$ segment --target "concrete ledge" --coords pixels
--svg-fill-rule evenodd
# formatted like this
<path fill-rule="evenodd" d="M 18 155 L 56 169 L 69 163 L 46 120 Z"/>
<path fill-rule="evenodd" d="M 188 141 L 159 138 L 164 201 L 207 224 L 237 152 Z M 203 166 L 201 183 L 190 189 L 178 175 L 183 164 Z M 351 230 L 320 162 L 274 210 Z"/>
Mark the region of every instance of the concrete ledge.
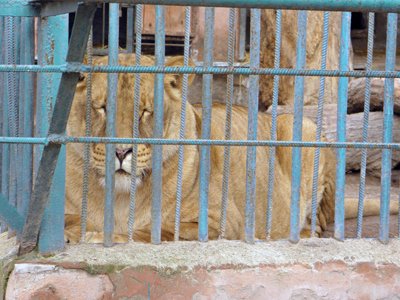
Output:
<path fill-rule="evenodd" d="M 16 259 L 17 249 L 15 238 L 7 239 L 7 233 L 2 233 L 0 236 L 0 299 L 4 298 L 7 279 L 9 274 L 12 269 L 12 262 Z"/>
<path fill-rule="evenodd" d="M 341 242 L 330 239 L 307 239 L 297 244 L 281 241 L 269 243 L 261 242 L 252 245 L 235 241 L 213 241 L 208 243 L 190 242 L 166 243 L 159 246 L 135 243 L 104 248 L 100 245 L 80 245 L 68 248 L 63 252 L 47 258 L 40 257 L 26 258 L 16 264 L 8 282 L 6 299 L 30 299 L 34 296 L 45 297 L 41 299 L 145 299 L 149 296 L 153 299 L 342 299 L 350 298 L 375 299 L 397 299 L 400 294 L 400 240 L 393 240 L 386 246 L 375 240 L 348 240 Z M 85 293 L 89 288 L 91 294 Z"/>
<path fill-rule="evenodd" d="M 341 242 L 331 239 L 304 239 L 297 244 L 293 244 L 287 241 L 261 242 L 252 245 L 239 241 L 211 241 L 207 243 L 193 242 L 165 243 L 158 245 L 135 243 L 124 245 L 116 245 L 110 248 L 105 248 L 100 245 L 82 245 L 67 247 L 65 251 L 45 260 L 52 263 L 61 264 L 72 262 L 79 262 L 89 265 L 106 266 L 110 265 L 122 267 L 126 266 L 135 267 L 148 267 L 163 270 L 178 271 L 183 269 L 188 270 L 199 268 L 211 269 L 232 266 L 240 268 L 256 267 L 262 265 L 299 264 L 311 266 L 318 262 L 343 261 L 349 265 L 361 262 L 390 263 L 400 266 L 400 240 L 392 239 L 388 245 L 384 245 L 376 240 L 348 240 Z"/>

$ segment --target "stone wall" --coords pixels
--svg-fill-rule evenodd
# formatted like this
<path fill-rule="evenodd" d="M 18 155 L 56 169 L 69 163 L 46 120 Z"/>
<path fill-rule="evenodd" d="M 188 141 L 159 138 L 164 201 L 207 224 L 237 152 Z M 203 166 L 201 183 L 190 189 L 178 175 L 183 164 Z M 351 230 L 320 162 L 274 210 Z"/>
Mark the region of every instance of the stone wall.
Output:
<path fill-rule="evenodd" d="M 16 263 L 8 280 L 6 299 L 257 299 L 397 299 L 400 292 L 400 240 L 391 240 L 388 246 L 372 240 L 348 240 L 341 242 L 330 239 L 307 239 L 297 244 L 281 241 L 271 243 L 261 242 L 251 245 L 242 242 L 226 241 L 216 241 L 207 243 L 191 242 L 170 243 L 159 245 L 133 244 L 104 248 L 99 245 L 82 245 L 68 248 L 63 252 L 47 258 L 37 256 L 22 258 Z"/>

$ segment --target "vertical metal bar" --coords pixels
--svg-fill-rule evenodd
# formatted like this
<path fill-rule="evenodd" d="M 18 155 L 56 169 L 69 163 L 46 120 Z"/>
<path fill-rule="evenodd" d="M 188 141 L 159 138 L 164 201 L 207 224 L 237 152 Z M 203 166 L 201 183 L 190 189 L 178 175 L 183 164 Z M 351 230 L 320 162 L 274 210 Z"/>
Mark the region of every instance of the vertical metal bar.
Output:
<path fill-rule="evenodd" d="M 210 165 L 210 146 L 200 146 L 200 169 L 199 174 L 200 178 L 199 189 L 200 193 L 199 198 L 199 241 L 204 242 L 208 240 L 208 195 L 209 187 Z M 201 139 L 209 139 L 211 132 L 211 121 L 212 99 L 212 86 L 213 74 L 203 74 L 202 101 L 202 124 Z M 206 7 L 205 10 L 205 25 L 204 48 L 203 58 L 204 62 L 204 67 L 211 67 L 213 64 L 214 30 L 215 8 Z"/>
<path fill-rule="evenodd" d="M 17 144 L 17 159 L 18 163 L 17 170 L 17 208 L 20 213 L 22 213 L 23 201 L 24 196 L 23 191 L 24 188 L 22 184 L 24 173 L 24 164 L 23 151 L 25 147 L 23 144 Z M 24 73 L 19 74 L 18 83 L 19 86 L 18 91 L 18 113 L 19 117 L 18 132 L 18 136 L 24 137 L 24 112 L 25 108 L 24 97 L 24 92 L 23 88 L 25 79 Z M 24 40 L 22 36 L 24 35 L 23 29 L 24 23 L 23 24 L 25 18 L 20 18 L 19 31 L 17 38 L 19 43 L 18 56 L 18 60 L 17 64 L 23 64 L 24 55 L 25 51 L 25 45 Z"/>
<path fill-rule="evenodd" d="M 291 208 L 290 231 L 290 242 L 298 242 L 300 233 L 299 222 L 300 209 L 299 204 L 300 198 L 301 176 L 301 148 L 297 147 L 293 147 L 292 152 L 292 172 L 291 195 Z M 295 76 L 295 83 L 294 108 L 293 141 L 301 141 L 302 139 L 303 105 L 304 101 L 304 77 L 300 76 Z M 306 60 L 306 36 L 307 22 L 307 11 L 298 11 L 298 24 L 297 22 L 298 29 L 297 44 L 296 69 L 304 69 Z"/>
<path fill-rule="evenodd" d="M 133 238 L 135 205 L 136 189 L 136 181 L 137 159 L 138 145 L 134 144 L 132 147 L 131 177 L 130 196 L 129 214 L 128 225 L 128 238 L 131 242 Z M 135 65 L 138 66 L 141 64 L 142 35 L 143 11 L 143 5 L 140 4 L 136 6 L 135 27 L 136 40 L 135 55 Z M 134 104 L 133 135 L 134 139 L 139 137 L 139 117 L 140 87 L 140 82 L 141 78 L 140 73 L 135 74 L 134 91 Z"/>
<path fill-rule="evenodd" d="M 128 53 L 133 53 L 133 41 L 134 25 L 133 27 L 134 21 L 134 10 L 133 6 L 129 6 L 127 9 L 127 21 L 126 30 L 127 28 L 126 37 L 126 48 Z"/>
<path fill-rule="evenodd" d="M 8 102 L 7 118 L 8 118 L 9 135 L 16 137 L 18 136 L 18 128 L 19 122 L 18 105 L 17 78 L 16 74 L 12 72 L 8 72 L 6 75 L 6 83 L 7 97 L 4 102 Z M 13 17 L 6 17 L 5 22 L 6 29 L 5 52 L 5 60 L 8 65 L 15 65 L 17 62 L 16 36 L 15 36 L 17 25 L 19 18 Z M 17 178 L 16 174 L 17 158 L 17 145 L 11 144 L 9 150 L 9 160 L 7 163 L 9 167 L 9 175 L 7 179 L 8 183 L 8 199 L 10 204 L 16 207 L 17 197 Z"/>
<path fill-rule="evenodd" d="M 152 244 L 158 244 L 161 242 L 162 198 L 162 145 L 153 145 L 152 158 L 152 207 L 151 211 L 152 217 L 151 240 Z M 153 134 L 154 138 L 162 138 L 163 136 L 164 99 L 164 74 L 155 74 L 154 93 L 154 129 Z M 163 67 L 165 58 L 165 7 L 160 5 L 155 6 L 156 14 L 156 23 L 155 50 L 156 66 Z"/>
<path fill-rule="evenodd" d="M 35 136 L 40 137 L 46 136 L 50 120 L 50 116 L 52 109 L 52 95 L 49 91 L 51 90 L 52 76 L 54 74 L 37 73 L 37 88 L 35 116 L 36 120 L 35 125 Z M 38 18 L 37 57 L 38 65 L 46 65 L 54 63 L 54 52 L 50 45 L 54 45 L 54 38 L 49 31 L 48 17 Z M 36 177 L 43 148 L 43 145 L 36 145 L 34 153 L 34 173 Z"/>
<path fill-rule="evenodd" d="M 4 196 L 0 193 L 0 205 L 2 214 L 1 215 L 2 218 L 6 223 L 9 227 L 17 232 L 17 234 L 21 234 L 24 222 L 24 220 L 21 216 L 17 211 L 14 206 L 12 206 Z M 5 225 L 2 229 L 6 230 L 6 226 Z"/>
<path fill-rule="evenodd" d="M 1 192 L 8 202 L 9 198 L 9 187 L 8 182 L 10 165 L 9 162 L 10 149 L 10 145 L 6 144 L 2 144 L 2 171 Z M 2 73 L 2 120 L 2 136 L 9 136 L 8 110 L 8 90 L 6 86 L 7 73 Z M 2 27 L 0 27 L 2 30 L 1 34 L 2 38 L 2 47 L 1 51 L 2 58 L 2 62 L 7 64 L 6 57 L 6 41 L 7 37 L 6 24 L 6 17 L 2 17 Z"/>
<path fill-rule="evenodd" d="M 224 150 L 223 180 L 222 191 L 220 225 L 220 238 L 224 238 L 226 226 L 227 213 L 228 199 L 229 185 L 230 163 L 230 147 L 225 145 Z M 234 77 L 231 73 L 227 77 L 227 89 L 226 106 L 225 129 L 225 140 L 231 140 L 232 111 L 234 87 Z M 228 58 L 227 60 L 229 68 L 233 69 L 234 64 L 235 38 L 235 32 L 236 8 L 230 8 L 229 15 L 228 50 L 227 54 Z"/>
<path fill-rule="evenodd" d="M 267 240 L 270 239 L 272 222 L 272 202 L 274 183 L 275 157 L 276 149 L 275 147 L 269 147 L 269 161 L 268 184 L 267 201 L 266 224 L 266 236 Z M 276 141 L 277 137 L 277 112 L 279 96 L 279 82 L 280 78 L 278 75 L 274 75 L 273 92 L 272 104 L 271 121 L 271 141 Z M 280 67 L 281 48 L 281 32 L 282 26 L 281 22 L 282 16 L 282 11 L 278 10 L 276 14 L 275 43 L 274 64 L 274 68 L 277 69 Z"/>
<path fill-rule="evenodd" d="M 183 145 L 179 145 L 178 154 L 178 166 L 177 183 L 176 204 L 175 217 L 174 238 L 175 242 L 179 240 L 180 217 L 182 194 L 183 167 L 184 159 L 184 149 Z M 185 135 L 185 126 L 187 101 L 188 89 L 188 74 L 183 74 L 182 91 L 181 111 L 180 120 L 180 124 L 179 139 L 184 139 Z M 191 7 L 185 7 L 185 27 L 184 50 L 184 66 L 189 66 L 190 37 L 190 29 L 191 17 Z"/>
<path fill-rule="evenodd" d="M 246 34 L 247 14 L 247 9 L 245 8 L 240 8 L 239 11 L 239 37 L 239 61 L 243 61 L 245 60 Z"/>
<path fill-rule="evenodd" d="M 20 144 L 17 144 L 16 151 L 17 154 L 15 159 L 16 163 L 16 184 L 17 182 L 16 191 L 16 202 L 18 211 L 22 214 L 23 198 L 23 188 L 22 184 L 24 171 L 23 166 L 24 166 L 23 157 L 23 153 L 24 145 Z M 21 74 L 17 74 L 16 82 L 17 90 L 17 102 L 16 104 L 18 112 L 18 136 L 20 137 L 24 135 L 24 94 L 24 90 L 22 89 L 24 78 L 23 73 Z M 21 64 L 25 50 L 25 45 L 24 41 L 22 37 L 23 33 L 23 20 L 24 18 L 20 17 L 16 24 L 18 27 L 15 33 L 16 45 L 16 64 Z"/>
<path fill-rule="evenodd" d="M 3 78 L 4 76 L 4 72 L 0 72 L 0 117 L 1 115 L 0 122 L 0 135 L 3 135 L 3 102 L 5 98 L 4 95 L 4 89 L 5 91 Z M 4 65 L 3 57 L 4 35 L 4 17 L 0 17 L 0 63 Z M 0 194 L 2 191 L 2 187 L 1 183 L 3 178 L 2 159 L 0 159 Z M 4 144 L 0 146 L 0 158 L 2 157 L 3 149 Z M 0 233 L 3 226 L 3 222 L 0 222 Z"/>
<path fill-rule="evenodd" d="M 344 240 L 344 200 L 345 178 L 346 156 L 346 148 L 341 148 L 336 150 L 337 167 L 336 168 L 336 181 L 335 204 L 335 224 L 334 237 L 339 240 Z M 338 94 L 337 117 L 337 142 L 346 142 L 346 122 L 347 110 L 348 88 L 348 77 L 340 77 L 338 85 Z M 350 38 L 351 12 L 343 12 L 342 15 L 341 32 L 339 70 L 344 71 L 349 70 L 349 59 L 351 42 Z"/>
<path fill-rule="evenodd" d="M 380 214 L 380 223 L 379 240 L 383 243 L 388 243 L 389 239 L 389 210 L 390 198 L 392 149 L 383 149 L 382 154 L 381 189 L 380 206 L 381 209 Z M 384 97 L 384 121 L 383 143 L 392 143 L 393 112 L 394 102 L 394 78 L 385 78 Z M 389 13 L 387 17 L 387 30 L 386 53 L 386 62 L 385 71 L 395 71 L 396 59 L 397 25 L 398 15 L 395 13 Z"/>
<path fill-rule="evenodd" d="M 367 148 L 362 148 L 361 161 L 360 175 L 359 196 L 358 210 L 357 221 L 357 238 L 361 238 L 362 234 L 362 229 L 363 213 L 365 193 L 366 174 L 367 158 Z M 371 78 L 365 78 L 365 91 L 364 106 L 363 127 L 362 140 L 365 144 L 368 140 L 368 130 L 369 118 L 371 87 Z M 372 69 L 373 57 L 374 35 L 375 13 L 369 13 L 368 18 L 368 37 L 367 56 L 366 71 L 370 71 Z"/>
<path fill-rule="evenodd" d="M 11 192 L 10 197 L 11 202 L 18 208 L 21 204 L 21 194 L 18 190 L 21 185 L 21 179 L 22 161 L 19 157 L 21 145 L 15 144 L 11 146 L 11 152 L 10 165 L 12 166 L 10 169 L 10 179 L 9 183 Z M 19 84 L 20 74 L 13 73 L 12 76 L 12 85 L 14 90 L 11 94 L 10 100 L 12 104 L 9 108 L 11 108 L 9 117 L 12 118 L 11 124 L 11 129 L 14 128 L 13 136 L 20 137 L 20 125 L 21 121 L 20 116 L 20 93 Z M 21 17 L 13 17 L 14 21 L 14 29 L 12 33 L 13 47 L 13 64 L 20 64 L 20 55 L 21 47 L 20 49 L 21 22 Z"/>
<path fill-rule="evenodd" d="M 316 148 L 314 156 L 313 172 L 312 193 L 312 203 L 311 226 L 311 236 L 315 235 L 316 228 L 317 210 L 318 184 L 319 166 L 320 152 L 320 148 Z M 319 95 L 318 100 L 317 116 L 317 120 L 316 141 L 321 141 L 322 126 L 323 118 L 323 113 L 325 90 L 325 77 L 320 77 Z M 323 27 L 322 47 L 321 60 L 321 70 L 326 70 L 327 52 L 328 47 L 329 27 L 329 12 L 324 12 Z"/>
<path fill-rule="evenodd" d="M 3 136 L 3 105 L 5 99 L 4 95 L 5 91 L 4 84 L 4 73 L 0 71 L 0 117 L 1 115 L 0 122 L 0 135 Z M 4 54 L 3 52 L 4 42 L 4 17 L 0 17 L 0 64 L 4 64 L 3 58 Z M 6 145 L 4 144 L 0 146 L 0 195 L 3 191 L 3 185 L 2 187 L 3 178 L 3 171 L 4 173 L 3 164 L 3 159 L 2 161 L 3 153 L 3 147 Z M 0 233 L 4 232 L 6 229 L 6 225 L 4 222 L 0 221 Z M 3 198 L 8 204 L 8 198 Z"/>
<path fill-rule="evenodd" d="M 245 220 L 245 240 L 249 243 L 254 243 L 255 235 L 255 215 L 256 193 L 256 146 L 251 146 L 247 148 L 246 171 L 246 197 Z M 248 110 L 248 131 L 247 140 L 257 140 L 258 107 L 259 83 L 259 76 L 255 75 L 251 75 L 249 79 Z M 260 9 L 251 9 L 250 41 L 250 68 L 253 69 L 259 68 L 260 62 L 260 26 L 261 14 Z"/>
<path fill-rule="evenodd" d="M 23 92 L 23 129 L 22 127 L 23 136 L 28 137 L 33 136 L 33 116 L 34 94 L 34 74 L 30 73 L 21 74 L 22 81 L 21 82 L 21 89 Z M 20 212 L 24 217 L 26 215 L 28 206 L 32 191 L 33 161 L 33 146 L 28 144 L 23 146 L 22 151 L 22 179 L 21 183 L 22 187 L 22 204 Z M 24 45 L 21 57 L 21 64 L 34 64 L 34 18 L 28 17 L 22 19 L 22 36 L 21 34 L 22 44 Z"/>
<path fill-rule="evenodd" d="M 65 188 L 65 146 L 62 145 L 56 167 L 50 192 L 49 202 L 45 211 L 40 231 L 39 242 L 39 251 L 43 253 L 48 253 L 60 250 L 64 247 L 64 210 Z M 63 15 L 48 17 L 47 20 L 43 20 L 41 29 L 44 36 L 42 38 L 42 63 L 46 65 L 49 64 L 61 64 L 65 63 L 68 46 L 68 14 Z M 46 136 L 49 130 L 49 124 L 60 83 L 61 78 L 61 74 L 46 74 L 43 79 L 42 96 L 47 102 L 42 107 L 47 110 L 46 115 L 50 117 L 46 118 L 40 122 L 42 136 Z"/>
<path fill-rule="evenodd" d="M 114 229 L 114 205 L 115 166 L 115 144 L 106 144 L 106 161 L 105 190 L 104 223 L 104 246 L 108 247 L 113 245 L 113 241 L 112 237 Z M 116 122 L 115 124 L 117 106 L 118 74 L 108 74 L 108 81 L 107 106 L 106 104 L 107 116 L 106 135 L 110 137 L 116 137 Z M 109 34 L 108 39 L 109 59 L 108 61 L 109 65 L 118 65 L 119 35 L 119 4 L 111 3 L 109 11 Z"/>
<path fill-rule="evenodd" d="M 87 220 L 88 199 L 89 189 L 89 178 L 90 158 L 90 154 L 91 144 L 84 144 L 84 159 L 83 172 L 82 195 L 81 220 L 81 242 L 86 242 Z M 85 136 L 87 137 L 91 136 L 92 128 L 92 121 L 91 117 L 92 109 L 92 72 L 88 72 L 86 79 L 86 87 L 85 120 Z M 89 35 L 87 47 L 87 62 L 90 67 L 93 63 L 93 26 Z"/>
<path fill-rule="evenodd" d="M 43 214 L 49 198 L 50 191 L 57 162 L 61 149 L 61 145 L 52 143 L 45 146 L 38 170 L 25 224 L 24 225 L 19 251 L 20 256 L 33 250 L 36 245 Z M 75 90 L 79 77 L 79 73 L 63 73 L 61 79 L 49 129 L 49 134 L 64 134 Z M 68 49 L 67 62 L 82 62 L 87 41 L 97 4 L 79 4 L 77 11 Z"/>

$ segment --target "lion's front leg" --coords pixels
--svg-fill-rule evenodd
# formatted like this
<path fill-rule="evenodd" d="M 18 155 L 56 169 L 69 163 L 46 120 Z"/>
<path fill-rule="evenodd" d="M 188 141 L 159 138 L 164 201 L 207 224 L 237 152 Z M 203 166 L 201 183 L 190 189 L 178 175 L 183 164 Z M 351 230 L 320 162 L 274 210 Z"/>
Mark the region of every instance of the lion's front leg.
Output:
<path fill-rule="evenodd" d="M 67 214 L 65 216 L 65 223 L 64 238 L 66 243 L 73 244 L 78 244 L 81 240 L 81 219 L 79 215 Z M 85 236 L 85 243 L 104 243 L 104 233 L 102 232 L 96 231 L 95 227 L 89 220 L 87 223 L 87 230 Z M 113 243 L 124 243 L 128 242 L 128 237 L 124 234 L 113 234 Z"/>

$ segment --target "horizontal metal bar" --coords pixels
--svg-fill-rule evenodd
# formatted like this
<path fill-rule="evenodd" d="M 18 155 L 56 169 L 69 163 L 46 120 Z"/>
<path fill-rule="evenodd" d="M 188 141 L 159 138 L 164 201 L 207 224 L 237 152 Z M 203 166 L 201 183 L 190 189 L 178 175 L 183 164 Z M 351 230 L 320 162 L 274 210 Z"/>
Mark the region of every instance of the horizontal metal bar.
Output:
<path fill-rule="evenodd" d="M 336 11 L 391 12 L 397 13 L 400 12 L 400 0 L 394 0 L 327 0 L 323 1 L 319 0 L 248 0 L 244 1 L 240 0 L 221 0 L 217 1 L 211 0 L 119 0 L 107 0 L 103 1 L 95 0 L 89 0 L 81 1 L 73 0 L 55 1 L 51 0 L 45 1 L 38 1 L 16 0 L 12 1 L 6 0 L 0 0 L 0 15 L 5 16 L 41 16 L 54 15 L 69 12 L 75 9 L 78 2 L 94 3 L 125 3 L 130 5 L 139 4 L 167 5 L 192 6 L 227 7 L 256 8 L 291 9 Z"/>
<path fill-rule="evenodd" d="M 400 12 L 400 0 L 334 0 L 272 0 L 217 0 L 219 1 L 211 0 L 107 0 L 103 1 L 95 0 L 85 0 L 82 2 L 94 2 L 98 3 L 109 2 L 109 3 L 116 2 L 130 4 L 146 4 L 163 5 L 196 6 L 219 7 L 232 7 L 255 8 L 265 8 L 303 10 L 327 10 L 350 11 L 365 11 L 388 12 Z M 58 2 L 60 1 L 49 0 L 45 1 L 32 1 L 32 3 L 49 3 Z M 66 0 L 61 2 L 79 2 L 77 1 Z"/>
<path fill-rule="evenodd" d="M 46 138 L 5 137 L 0 137 L 0 143 L 13 144 L 11 143 L 28 144 L 40 144 L 47 145 L 52 143 L 56 144 L 79 143 L 101 143 L 124 144 L 142 144 L 175 145 L 200 145 L 223 146 L 242 146 L 295 147 L 310 147 L 333 148 L 345 148 L 350 149 L 354 148 L 359 149 L 363 148 L 372 149 L 385 149 L 400 150 L 400 143 L 373 143 L 351 142 L 304 142 L 282 141 L 260 140 L 255 141 L 247 140 L 216 140 L 194 139 L 188 139 L 184 140 L 176 139 L 141 138 L 123 138 L 101 137 L 77 137 L 57 135 L 51 135 Z"/>
<path fill-rule="evenodd" d="M 28 0 L 17 0 L 13 1 L 5 0 L 0 0 L 0 15 L 3 16 L 36 16 L 40 15 L 40 6 L 37 4 L 30 4 Z"/>
<path fill-rule="evenodd" d="M 400 71 L 351 71 L 329 70 L 307 69 L 302 70 L 283 68 L 276 69 L 272 68 L 265 68 L 251 69 L 247 67 L 230 68 L 228 67 L 168 67 L 146 66 L 93 66 L 77 64 L 65 64 L 61 65 L 44 66 L 34 65 L 0 65 L 0 72 L 34 72 L 57 73 L 74 73 L 79 72 L 90 73 L 154 73 L 177 74 L 211 74 L 226 75 L 230 74 L 239 75 L 275 75 L 286 76 L 337 77 L 353 77 L 400 78 Z"/>
<path fill-rule="evenodd" d="M 0 0 L 0 16 L 28 17 L 42 17 L 53 16 L 67 13 L 76 11 L 78 5 L 78 1 L 51 1 L 42 3 L 34 2 L 26 0 L 15 0 L 11 1 L 5 0 Z"/>

